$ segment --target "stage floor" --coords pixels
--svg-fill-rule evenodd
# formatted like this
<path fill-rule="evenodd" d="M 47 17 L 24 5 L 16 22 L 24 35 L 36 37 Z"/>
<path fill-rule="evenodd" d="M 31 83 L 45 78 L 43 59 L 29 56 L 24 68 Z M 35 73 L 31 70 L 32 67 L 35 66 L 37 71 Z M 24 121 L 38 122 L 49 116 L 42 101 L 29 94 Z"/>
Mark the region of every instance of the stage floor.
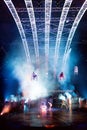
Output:
<path fill-rule="evenodd" d="M 6 129 L 17 130 L 21 129 L 20 130 L 26 129 L 24 130 L 31 128 L 29 127 L 34 128 L 39 128 L 37 127 L 43 128 L 41 127 L 46 128 L 55 128 L 57 127 L 66 129 L 65 128 L 75 129 L 79 130 L 80 129 L 87 129 L 87 111 L 85 107 L 85 109 L 83 108 L 71 110 L 54 109 L 50 110 L 52 111 L 42 112 L 42 113 L 38 111 L 38 110 L 34 108 L 33 110 L 32 108 L 29 112 L 23 113 L 18 112 L 20 113 L 18 113 L 14 112 L 16 113 L 11 113 L 5 114 L 1 116 L 0 117 L 0 130 L 4 129 L 4 130 Z"/>

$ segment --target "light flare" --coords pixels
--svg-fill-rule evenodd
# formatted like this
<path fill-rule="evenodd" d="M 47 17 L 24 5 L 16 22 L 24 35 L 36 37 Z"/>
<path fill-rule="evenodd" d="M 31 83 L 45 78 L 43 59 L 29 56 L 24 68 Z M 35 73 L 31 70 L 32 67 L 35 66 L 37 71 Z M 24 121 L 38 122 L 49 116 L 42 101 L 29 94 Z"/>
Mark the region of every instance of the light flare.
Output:
<path fill-rule="evenodd" d="M 11 108 L 11 105 L 10 104 L 6 104 L 3 109 L 1 113 L 0 114 L 1 115 L 5 114 L 10 112 Z"/>

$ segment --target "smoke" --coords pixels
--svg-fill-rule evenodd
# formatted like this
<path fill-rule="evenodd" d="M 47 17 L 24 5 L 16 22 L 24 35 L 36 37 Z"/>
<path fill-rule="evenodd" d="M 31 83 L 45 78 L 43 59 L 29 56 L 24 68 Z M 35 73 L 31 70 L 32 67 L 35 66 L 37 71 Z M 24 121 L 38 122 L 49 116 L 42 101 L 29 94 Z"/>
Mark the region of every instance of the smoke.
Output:
<path fill-rule="evenodd" d="M 12 56 L 8 58 L 8 64 L 6 64 L 7 73 L 5 72 L 6 75 L 8 75 L 10 71 L 10 75 L 12 76 L 8 76 L 9 80 L 6 83 L 12 87 L 10 87 L 8 86 L 7 90 L 7 94 L 5 95 L 12 94 L 14 93 L 15 85 L 14 87 L 14 82 L 11 81 L 15 79 L 17 80 L 19 85 L 18 86 L 17 90 L 16 91 L 17 93 L 22 92 L 25 99 L 30 98 L 32 100 L 33 100 L 37 99 L 41 97 L 45 97 L 49 95 L 49 90 L 53 90 L 54 88 L 54 80 L 51 78 L 53 78 L 51 73 L 47 76 L 45 73 L 44 68 L 37 68 L 33 65 L 28 64 L 25 59 L 18 57 L 13 58 Z M 32 78 L 32 74 L 34 71 L 36 75 L 37 73 L 37 80 L 33 80 Z"/>
<path fill-rule="evenodd" d="M 53 46 L 51 47 L 50 45 L 50 50 L 48 66 L 48 75 L 46 74 L 45 67 L 45 62 L 44 49 L 40 50 L 41 51 L 40 60 L 40 65 L 37 69 L 36 66 L 36 58 L 34 55 L 33 50 L 31 54 L 31 58 L 33 62 L 32 65 L 27 63 L 26 60 L 24 53 L 23 47 L 20 47 L 20 50 L 15 48 L 12 48 L 12 50 L 10 50 L 9 54 L 6 58 L 5 60 L 4 71 L 5 71 L 4 76 L 8 78 L 8 79 L 9 80 L 5 81 L 7 86 L 8 86 L 6 90 L 7 90 L 7 93 L 13 94 L 15 89 L 16 91 L 14 92 L 22 92 L 24 97 L 27 98 L 36 99 L 40 97 L 45 97 L 51 94 L 49 93 L 54 90 L 57 86 L 58 88 L 58 81 L 60 84 L 60 88 L 63 90 L 75 90 L 70 86 L 72 85 L 67 83 L 70 83 L 70 75 L 72 66 L 74 66 L 76 58 L 76 57 L 75 53 L 73 57 L 73 55 L 71 55 L 71 51 L 69 49 L 69 53 L 67 53 L 67 61 L 65 66 L 62 65 L 62 58 L 59 58 L 58 61 L 57 69 L 56 74 L 57 74 L 56 77 L 58 78 L 54 79 L 54 50 L 53 52 L 54 47 Z M 64 75 L 64 79 L 61 81 L 59 81 L 58 77 L 61 71 L 61 67 L 63 66 L 64 67 L 63 69 Z M 32 73 L 34 72 L 36 73 L 38 78 L 37 81 L 32 80 Z M 16 80 L 16 84 L 14 85 L 13 85 L 15 82 Z"/>

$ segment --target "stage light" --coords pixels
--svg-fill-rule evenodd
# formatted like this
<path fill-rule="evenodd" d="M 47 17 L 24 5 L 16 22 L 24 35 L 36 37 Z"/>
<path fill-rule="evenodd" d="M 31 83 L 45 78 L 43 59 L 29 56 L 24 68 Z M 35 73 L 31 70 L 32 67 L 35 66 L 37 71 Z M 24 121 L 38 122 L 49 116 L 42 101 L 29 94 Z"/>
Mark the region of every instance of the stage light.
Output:
<path fill-rule="evenodd" d="M 11 106 L 8 102 L 8 104 L 4 104 L 6 105 L 4 106 L 1 113 L 0 114 L 1 115 L 5 114 L 10 112 L 11 108 Z"/>
<path fill-rule="evenodd" d="M 74 69 L 74 74 L 78 75 L 78 66 L 75 66 Z"/>
<path fill-rule="evenodd" d="M 65 91 L 65 96 L 66 94 L 67 98 L 71 98 L 71 97 L 70 93 L 66 92 Z"/>
<path fill-rule="evenodd" d="M 59 94 L 59 99 L 62 100 L 66 101 L 66 99 L 64 95 L 63 94 Z"/>

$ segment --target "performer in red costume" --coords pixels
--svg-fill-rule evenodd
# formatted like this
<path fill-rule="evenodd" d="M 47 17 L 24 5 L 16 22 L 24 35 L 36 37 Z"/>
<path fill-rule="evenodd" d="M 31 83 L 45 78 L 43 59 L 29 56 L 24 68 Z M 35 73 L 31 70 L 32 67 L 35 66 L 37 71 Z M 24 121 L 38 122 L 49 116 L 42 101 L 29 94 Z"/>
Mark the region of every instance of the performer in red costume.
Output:
<path fill-rule="evenodd" d="M 59 76 L 60 81 L 61 80 L 64 79 L 64 73 L 62 71 Z"/>

